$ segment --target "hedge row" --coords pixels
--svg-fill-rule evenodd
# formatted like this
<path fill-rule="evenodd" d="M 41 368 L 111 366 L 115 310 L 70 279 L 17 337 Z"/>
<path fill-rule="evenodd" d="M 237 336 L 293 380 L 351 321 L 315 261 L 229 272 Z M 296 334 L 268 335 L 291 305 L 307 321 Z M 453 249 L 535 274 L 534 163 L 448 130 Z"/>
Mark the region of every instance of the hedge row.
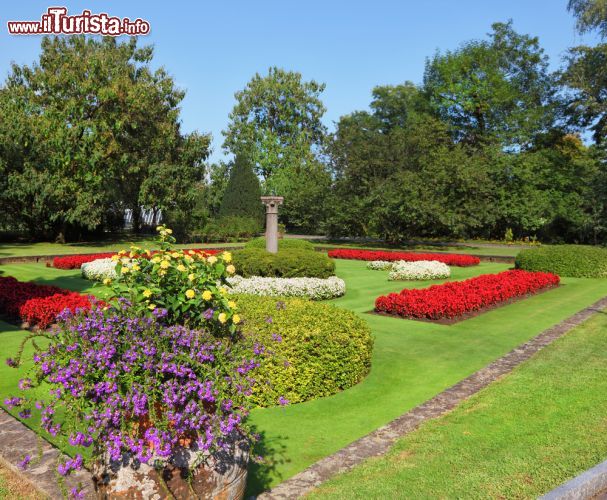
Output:
<path fill-rule="evenodd" d="M 559 245 L 557 246 L 548 246 L 531 249 L 525 249 L 520 251 L 515 260 L 515 268 L 531 271 L 540 271 L 554 273 L 561 276 L 570 277 L 596 278 L 607 277 L 607 248 L 578 245 Z"/>
<path fill-rule="evenodd" d="M 255 276 L 270 277 L 283 277 L 287 278 L 298 277 L 306 277 L 327 278 L 334 275 L 335 263 L 323 253 L 308 250 L 301 248 L 292 248 L 280 250 L 275 254 L 267 252 L 262 248 L 250 247 L 233 253 L 234 264 L 238 274 L 247 277 Z"/>

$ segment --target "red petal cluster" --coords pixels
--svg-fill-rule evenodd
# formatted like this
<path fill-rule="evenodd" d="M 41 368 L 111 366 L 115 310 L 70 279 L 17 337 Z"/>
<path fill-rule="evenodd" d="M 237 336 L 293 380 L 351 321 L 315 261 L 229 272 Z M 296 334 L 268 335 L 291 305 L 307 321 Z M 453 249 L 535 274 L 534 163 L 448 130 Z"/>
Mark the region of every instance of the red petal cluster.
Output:
<path fill-rule="evenodd" d="M 329 257 L 334 258 L 359 260 L 372 261 L 376 260 L 389 261 L 414 261 L 429 260 L 438 261 L 453 266 L 466 267 L 480 264 L 480 259 L 477 257 L 461 254 L 425 253 L 399 252 L 346 249 L 336 249 L 328 252 Z"/>
<path fill-rule="evenodd" d="M 53 258 L 53 267 L 61 269 L 79 269 L 82 264 L 94 261 L 95 260 L 105 258 L 110 258 L 118 253 L 113 252 L 111 253 L 101 253 L 93 254 L 73 255 L 61 256 Z M 193 249 L 194 252 L 209 255 L 217 254 L 220 250 L 214 249 Z M 148 256 L 144 254 L 137 257 L 141 257 L 145 258 Z M 158 252 L 154 251 L 153 250 L 152 255 Z"/>
<path fill-rule="evenodd" d="M 12 277 L 0 277 L 0 313 L 5 314 L 10 317 L 26 321 L 32 326 L 36 325 L 44 329 L 53 322 L 58 314 L 67 308 L 73 311 L 78 308 L 90 309 L 94 300 L 92 296 L 87 296 L 49 285 L 42 285 L 30 282 L 21 282 Z"/>
<path fill-rule="evenodd" d="M 398 315 L 406 318 L 421 319 L 437 319 L 452 318 L 509 300 L 509 299 L 535 293 L 542 289 L 559 285 L 560 277 L 552 273 L 532 272 L 521 270 L 512 270 L 494 274 L 482 275 L 462 281 L 449 282 L 422 289 L 405 289 L 400 292 L 378 297 L 375 302 L 375 311 Z"/>

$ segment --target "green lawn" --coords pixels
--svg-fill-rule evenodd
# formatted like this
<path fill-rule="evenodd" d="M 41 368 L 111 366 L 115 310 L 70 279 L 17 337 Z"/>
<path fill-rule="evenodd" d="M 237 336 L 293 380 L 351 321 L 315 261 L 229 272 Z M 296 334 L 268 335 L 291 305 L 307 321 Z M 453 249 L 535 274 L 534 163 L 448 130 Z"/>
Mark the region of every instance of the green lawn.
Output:
<path fill-rule="evenodd" d="M 372 308 L 375 297 L 383 293 L 400 290 L 405 284 L 387 281 L 387 272 L 367 270 L 365 262 L 337 260 L 337 274 L 346 280 L 348 291 L 346 296 L 332 302 L 361 314 L 369 322 L 375 337 L 372 372 L 360 385 L 334 396 L 284 408 L 261 409 L 253 412 L 251 420 L 263 437 L 262 446 L 267 463 L 252 470 L 249 492 L 254 493 L 291 476 L 313 463 L 382 425 L 484 366 L 535 335 L 607 294 L 607 280 L 564 279 L 562 287 L 450 326 L 364 314 Z M 0 265 L 4 274 L 84 291 L 90 284 L 79 278 L 79 271 L 63 271 L 47 268 L 40 264 Z M 509 266 L 503 264 L 484 263 L 470 268 L 453 268 L 453 280 L 485 273 L 502 271 Z M 14 352 L 22 333 L 0 325 L 2 344 L 0 354 L 8 355 Z M 0 365 L 0 398 L 15 387 L 16 373 Z M 405 285 L 411 287 L 426 286 L 418 282 Z"/>
<path fill-rule="evenodd" d="M 156 240 L 146 238 L 134 241 L 126 239 L 118 241 L 108 242 L 73 243 L 69 244 L 47 243 L 0 243 L 0 257 L 42 256 L 51 255 L 96 253 L 105 252 L 118 251 L 122 249 L 128 249 L 129 245 L 134 244 L 152 249 L 158 248 Z M 206 243 L 204 244 L 190 244 L 176 245 L 176 247 L 187 248 L 208 248 L 228 246 L 230 247 L 239 246 L 243 246 L 243 243 Z"/>
<path fill-rule="evenodd" d="M 607 458 L 607 345 L 607 315 L 603 313 L 594 317 L 519 367 L 511 374 L 482 391 L 444 417 L 427 423 L 415 432 L 401 439 L 385 457 L 369 460 L 352 471 L 330 480 L 312 494 L 314 498 L 536 498 Z"/>

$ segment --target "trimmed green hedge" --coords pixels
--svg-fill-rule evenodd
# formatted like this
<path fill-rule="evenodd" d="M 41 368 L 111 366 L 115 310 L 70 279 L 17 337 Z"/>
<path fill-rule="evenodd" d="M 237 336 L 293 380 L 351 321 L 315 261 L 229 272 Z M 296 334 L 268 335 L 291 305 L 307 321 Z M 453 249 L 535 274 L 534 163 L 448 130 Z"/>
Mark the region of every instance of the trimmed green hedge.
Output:
<path fill-rule="evenodd" d="M 278 246 L 279 250 L 284 249 L 302 249 L 307 250 L 314 251 L 314 245 L 306 240 L 290 238 L 284 238 L 278 240 Z M 261 238 L 256 238 L 246 243 L 245 248 L 257 248 L 266 249 L 266 242 L 265 237 L 259 237 Z"/>
<path fill-rule="evenodd" d="M 550 272 L 565 277 L 584 277 L 588 278 L 607 277 L 607 248 L 579 245 L 558 245 L 542 247 L 534 249 L 525 249 L 520 251 L 515 260 L 515 268 L 524 270 Z"/>
<path fill-rule="evenodd" d="M 326 278 L 334 275 L 335 264 L 326 254 L 298 248 L 284 249 L 280 250 L 275 254 L 270 253 L 261 248 L 246 248 L 233 253 L 234 264 L 238 274 L 247 277 L 253 276 L 274 277 L 311 277 Z"/>
<path fill-rule="evenodd" d="M 244 334 L 253 335 L 272 353 L 257 371 L 255 378 L 268 383 L 261 383 L 253 396 L 254 403 L 263 407 L 276 405 L 281 396 L 294 403 L 331 395 L 358 384 L 370 371 L 373 342 L 368 323 L 353 312 L 333 306 L 296 298 L 277 299 L 272 297 L 243 296 L 236 298 L 243 321 Z"/>

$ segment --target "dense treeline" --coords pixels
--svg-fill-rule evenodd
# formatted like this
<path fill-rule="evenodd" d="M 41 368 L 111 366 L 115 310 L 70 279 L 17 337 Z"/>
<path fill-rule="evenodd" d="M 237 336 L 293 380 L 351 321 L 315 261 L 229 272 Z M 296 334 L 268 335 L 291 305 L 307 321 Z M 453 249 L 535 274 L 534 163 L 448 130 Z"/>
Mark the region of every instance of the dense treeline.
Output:
<path fill-rule="evenodd" d="M 79 37 L 43 39 L 40 61 L 31 67 L 15 67 L 0 92 L 0 208 L 5 215 L 1 229 L 17 229 L 35 237 L 81 238 L 119 228 L 125 207 L 134 210 L 136 231 L 140 206 L 159 211 L 183 239 L 205 233 L 204 227 L 223 228 L 222 217 L 236 227 L 241 213 L 257 217 L 254 198 L 259 191 L 253 172 L 258 176 L 262 192 L 285 196 L 281 221 L 294 231 L 344 236 L 373 236 L 396 242 L 415 237 L 473 238 L 536 237 L 542 240 L 598 243 L 607 240 L 607 184 L 605 135 L 607 131 L 607 44 L 570 48 L 559 71 L 552 71 L 537 38 L 516 32 L 511 23 L 495 23 L 486 39 L 469 41 L 452 51 L 438 52 L 427 60 L 422 82 L 374 87 L 369 109 L 343 116 L 330 134 L 324 125 L 323 83 L 304 81 L 299 73 L 272 67 L 266 75 L 256 74 L 239 93 L 224 134 L 223 151 L 239 161 L 207 164 L 211 136 L 180 131 L 179 105 L 184 96 L 164 69 L 150 71 L 152 49 L 128 43 Z M 579 31 L 597 30 L 607 36 L 607 22 L 598 0 L 570 0 L 569 8 L 577 18 Z"/>

